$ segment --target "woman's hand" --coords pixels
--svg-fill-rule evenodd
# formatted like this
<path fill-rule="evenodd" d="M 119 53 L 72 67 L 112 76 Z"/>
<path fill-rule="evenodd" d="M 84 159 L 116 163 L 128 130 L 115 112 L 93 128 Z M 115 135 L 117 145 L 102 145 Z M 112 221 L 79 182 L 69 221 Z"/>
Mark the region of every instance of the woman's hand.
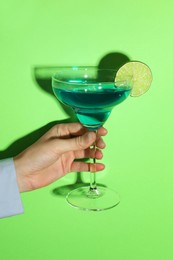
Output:
<path fill-rule="evenodd" d="M 71 172 L 90 171 L 90 163 L 82 161 L 76 159 L 92 158 L 101 159 L 102 157 L 102 153 L 101 149 L 105 148 L 105 143 L 101 137 L 107 135 L 107 130 L 102 127 L 97 131 L 97 136 L 95 132 L 89 131 L 85 128 L 79 123 L 68 123 L 66 124 L 60 124 L 53 127 L 44 135 L 36 142 L 14 158 L 14 161 L 16 170 L 17 180 L 20 192 L 30 191 L 36 189 L 46 186 L 51 183 L 62 177 L 67 173 Z M 104 169 L 104 164 L 96 162 L 95 168 L 96 166 L 96 171 L 100 171 Z M 91 147 L 95 141 L 97 148 L 96 153 Z"/>

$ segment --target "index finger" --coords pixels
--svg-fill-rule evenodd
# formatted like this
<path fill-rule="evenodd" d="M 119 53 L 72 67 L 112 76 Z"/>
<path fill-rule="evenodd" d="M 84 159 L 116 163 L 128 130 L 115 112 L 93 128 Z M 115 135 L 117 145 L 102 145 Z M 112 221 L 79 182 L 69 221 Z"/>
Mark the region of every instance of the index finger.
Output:
<path fill-rule="evenodd" d="M 69 137 L 83 135 L 87 130 L 83 125 L 77 122 L 75 123 L 69 123 L 57 124 L 52 127 L 48 132 L 41 137 L 42 142 L 43 141 L 47 140 L 51 138 L 69 138 Z"/>
<path fill-rule="evenodd" d="M 90 131 L 82 125 L 82 124 L 78 122 L 73 122 L 75 123 L 69 123 L 57 124 L 50 129 L 46 134 L 41 137 L 42 140 L 47 140 L 51 138 L 59 138 L 57 137 L 64 139 L 68 138 L 82 135 L 87 132 Z M 107 130 L 103 127 L 102 127 L 97 130 L 97 134 L 100 136 L 104 136 L 107 134 Z"/>
<path fill-rule="evenodd" d="M 53 127 L 50 131 L 51 134 L 57 137 L 69 137 L 82 135 L 90 130 L 85 127 L 79 122 L 75 122 L 73 123 L 68 123 L 58 124 Z M 97 130 L 97 134 L 101 136 L 105 136 L 107 133 L 107 129 L 106 129 L 103 127 L 102 127 Z"/>

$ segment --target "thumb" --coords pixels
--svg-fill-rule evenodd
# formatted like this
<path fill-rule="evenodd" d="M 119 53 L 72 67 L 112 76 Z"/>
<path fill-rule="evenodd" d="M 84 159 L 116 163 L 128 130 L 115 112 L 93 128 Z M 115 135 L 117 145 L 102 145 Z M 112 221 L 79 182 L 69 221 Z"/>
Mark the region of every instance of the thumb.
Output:
<path fill-rule="evenodd" d="M 93 144 L 96 139 L 96 133 L 94 132 L 88 132 L 84 134 L 84 135 L 73 138 L 67 139 L 58 139 L 56 144 L 56 148 L 58 153 L 62 154 L 66 152 L 71 151 L 82 150 L 87 148 Z"/>

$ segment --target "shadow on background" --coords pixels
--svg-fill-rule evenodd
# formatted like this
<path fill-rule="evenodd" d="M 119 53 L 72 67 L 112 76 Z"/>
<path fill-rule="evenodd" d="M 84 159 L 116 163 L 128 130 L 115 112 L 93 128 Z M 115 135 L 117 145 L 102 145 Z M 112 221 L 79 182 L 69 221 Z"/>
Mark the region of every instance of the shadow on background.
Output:
<path fill-rule="evenodd" d="M 130 58 L 126 55 L 122 53 L 118 52 L 112 52 L 107 54 L 101 58 L 98 64 L 98 68 L 101 69 L 113 69 L 117 71 L 118 69 L 126 63 L 130 61 Z"/>
<path fill-rule="evenodd" d="M 64 120 L 56 121 L 51 122 L 16 140 L 4 150 L 0 151 L 0 159 L 4 159 L 6 158 L 13 157 L 18 154 L 36 141 L 52 127 L 56 124 L 72 122 L 77 121 L 76 117 L 72 109 L 60 103 L 63 109 L 67 114 L 69 118 Z M 59 67 L 57 66 L 35 66 L 32 72 L 34 81 L 37 87 L 39 87 L 48 94 L 53 96 L 56 99 L 52 90 L 51 79 L 52 75 L 56 72 Z M 117 70 L 124 64 L 130 60 L 125 54 L 117 52 L 111 52 L 102 57 L 99 62 L 97 66 L 101 69 L 113 69 Z M 63 186 L 55 188 L 52 192 L 53 195 L 66 196 L 68 192 L 74 189 L 79 187 L 88 185 L 88 183 L 84 183 L 80 172 L 76 172 L 76 178 L 73 184 Z M 105 185 L 99 184 L 101 187 Z"/>
<path fill-rule="evenodd" d="M 7 149 L 0 151 L 0 159 L 3 159 L 16 156 L 18 154 L 28 147 L 36 141 L 52 127 L 56 124 L 62 123 L 66 123 L 69 121 L 67 120 L 62 120 L 60 121 L 54 121 L 49 123 L 22 137 L 15 141 L 10 145 L 9 145 Z"/>

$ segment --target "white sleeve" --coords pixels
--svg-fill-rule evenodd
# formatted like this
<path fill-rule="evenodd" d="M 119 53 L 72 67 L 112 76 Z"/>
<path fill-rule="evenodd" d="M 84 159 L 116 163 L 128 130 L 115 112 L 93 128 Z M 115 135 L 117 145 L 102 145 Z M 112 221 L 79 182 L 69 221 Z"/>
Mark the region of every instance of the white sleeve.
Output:
<path fill-rule="evenodd" d="M 4 160 L 0 160 L 0 218 L 21 214 L 24 212 L 20 195 L 18 185 L 17 186 L 16 173 L 14 163 L 12 158 L 9 158 Z"/>

